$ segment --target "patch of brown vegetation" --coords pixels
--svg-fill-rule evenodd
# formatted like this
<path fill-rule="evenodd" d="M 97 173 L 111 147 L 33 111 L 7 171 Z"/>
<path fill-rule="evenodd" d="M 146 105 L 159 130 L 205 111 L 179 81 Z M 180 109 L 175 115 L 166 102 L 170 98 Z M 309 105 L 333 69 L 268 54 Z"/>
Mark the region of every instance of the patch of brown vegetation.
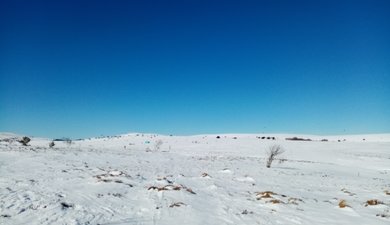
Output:
<path fill-rule="evenodd" d="M 390 195 L 390 191 L 386 190 L 385 189 L 385 194 L 388 195 Z"/>
<path fill-rule="evenodd" d="M 286 204 L 282 201 L 277 199 L 273 199 L 267 202 L 270 202 L 268 203 L 277 204 L 281 204 L 279 203 Z"/>
<path fill-rule="evenodd" d="M 256 192 L 256 196 L 257 200 L 260 200 L 264 198 L 272 198 L 272 195 L 277 195 L 277 194 L 271 191 L 265 191 L 263 192 Z"/>
<path fill-rule="evenodd" d="M 370 206 L 374 205 L 383 204 L 383 202 L 379 201 L 376 199 L 370 199 L 372 200 L 367 200 L 365 206 L 366 207 L 370 205 Z"/>
<path fill-rule="evenodd" d="M 346 200 L 340 200 L 339 204 L 338 204 L 340 208 L 350 207 L 349 204 L 348 206 Z"/>
<path fill-rule="evenodd" d="M 178 191 L 181 190 L 182 187 L 180 186 L 174 186 L 173 185 L 172 190 Z"/>
<path fill-rule="evenodd" d="M 282 194 L 278 194 L 271 191 L 266 191 L 262 192 L 256 192 L 256 199 L 258 200 L 265 199 L 270 201 L 266 201 L 266 203 L 279 204 L 289 204 L 298 205 L 299 202 L 304 202 L 302 199 L 293 197 L 289 197 L 286 195 Z M 277 194 L 278 198 L 273 197 Z"/>

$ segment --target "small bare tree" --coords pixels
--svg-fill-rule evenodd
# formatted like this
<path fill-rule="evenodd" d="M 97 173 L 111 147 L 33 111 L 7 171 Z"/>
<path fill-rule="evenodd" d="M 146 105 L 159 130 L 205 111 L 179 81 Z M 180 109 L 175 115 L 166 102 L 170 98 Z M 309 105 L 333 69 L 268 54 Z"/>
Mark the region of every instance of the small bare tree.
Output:
<path fill-rule="evenodd" d="M 267 152 L 267 162 L 266 167 L 269 168 L 270 168 L 272 163 L 276 158 L 278 156 L 284 153 L 286 151 L 279 145 L 274 145 L 268 148 L 270 149 Z"/>

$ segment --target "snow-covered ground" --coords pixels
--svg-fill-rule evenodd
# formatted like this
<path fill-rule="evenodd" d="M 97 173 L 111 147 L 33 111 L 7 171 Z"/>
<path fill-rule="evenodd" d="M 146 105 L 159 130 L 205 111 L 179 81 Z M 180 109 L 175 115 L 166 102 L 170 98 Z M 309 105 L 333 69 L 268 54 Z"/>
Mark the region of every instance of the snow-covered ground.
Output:
<path fill-rule="evenodd" d="M 131 134 L 74 141 L 71 145 L 58 141 L 53 148 L 49 148 L 50 139 L 32 138 L 29 146 L 23 146 L 12 139 L 21 137 L 7 133 L 1 133 L 0 140 L 0 224 L 181 224 L 211 224 L 311 224 L 390 224 L 390 134 L 322 137 L 310 135 L 268 134 L 235 134 L 205 135 L 179 137 L 148 134 Z M 275 144 L 282 146 L 286 151 L 279 158 L 287 159 L 274 161 L 271 168 L 266 168 L 266 149 Z M 312 141 L 288 141 L 284 138 L 293 136 L 312 139 Z M 345 203 L 347 207 L 340 207 L 339 202 Z"/>

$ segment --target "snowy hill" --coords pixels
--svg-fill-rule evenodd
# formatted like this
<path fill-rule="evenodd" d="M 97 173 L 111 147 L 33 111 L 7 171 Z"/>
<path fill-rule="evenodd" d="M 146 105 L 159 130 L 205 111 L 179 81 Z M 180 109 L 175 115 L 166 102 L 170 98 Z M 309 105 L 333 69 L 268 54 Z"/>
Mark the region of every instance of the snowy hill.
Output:
<path fill-rule="evenodd" d="M 0 133 L 0 224 L 211 224 L 390 224 L 390 134 L 323 136 L 296 134 L 222 134 L 187 136 L 166 136 L 154 134 L 130 134 L 73 141 L 69 143 L 56 140 L 54 148 L 49 148 L 50 138 L 33 138 L 27 147 L 17 142 L 22 136 L 9 133 Z M 273 145 L 279 145 L 286 151 L 273 163 L 271 168 L 266 168 L 267 150 Z M 312 141 L 285 140 L 294 137 Z"/>

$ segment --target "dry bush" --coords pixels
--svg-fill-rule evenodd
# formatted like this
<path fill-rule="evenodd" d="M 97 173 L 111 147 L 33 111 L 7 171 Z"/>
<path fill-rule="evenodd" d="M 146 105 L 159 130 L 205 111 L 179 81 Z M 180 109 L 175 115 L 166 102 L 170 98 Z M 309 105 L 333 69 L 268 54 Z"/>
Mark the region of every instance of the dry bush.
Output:
<path fill-rule="evenodd" d="M 200 176 L 205 177 L 212 177 L 207 173 L 202 173 L 202 175 Z"/>
<path fill-rule="evenodd" d="M 169 185 L 171 184 L 160 187 L 156 186 L 152 186 L 148 187 L 148 190 L 166 191 L 172 191 L 170 190 L 178 191 L 182 190 L 182 189 L 192 194 L 197 194 L 190 188 L 188 188 L 182 185 Z"/>
<path fill-rule="evenodd" d="M 346 200 L 340 200 L 339 204 L 338 204 L 340 208 L 350 207 L 351 206 L 347 205 Z"/>
<path fill-rule="evenodd" d="M 161 146 L 162 146 L 163 142 L 162 140 L 157 140 L 154 146 L 154 150 L 156 151 L 160 150 Z"/>
<path fill-rule="evenodd" d="M 367 200 L 365 205 L 366 207 L 370 205 L 370 206 L 373 205 L 383 204 L 384 203 L 376 199 L 370 199 L 372 200 Z"/>
<path fill-rule="evenodd" d="M 280 203 L 284 204 L 284 202 L 280 200 L 276 199 L 273 199 L 267 202 L 274 204 L 278 204 Z"/>
<path fill-rule="evenodd" d="M 49 148 L 51 148 L 55 146 L 55 145 L 54 141 L 53 141 L 49 143 Z"/>
<path fill-rule="evenodd" d="M 197 194 L 190 188 L 186 188 L 185 190 L 190 193 L 193 194 Z"/>
<path fill-rule="evenodd" d="M 298 205 L 300 201 L 301 202 L 305 202 L 303 200 L 299 198 L 289 197 L 286 195 L 282 194 L 278 194 L 271 191 L 264 191 L 262 192 L 255 192 L 256 194 L 256 200 L 262 200 L 262 199 L 266 200 L 266 203 L 279 204 L 289 204 Z M 274 196 L 278 196 L 277 198 Z"/>
<path fill-rule="evenodd" d="M 265 191 L 263 192 L 257 192 L 256 194 L 257 200 L 260 200 L 264 198 L 272 198 L 272 195 L 276 195 L 277 194 L 271 191 Z"/>
<path fill-rule="evenodd" d="M 182 202 L 177 202 L 172 204 L 168 207 L 172 208 L 175 207 L 179 207 L 183 205 L 184 207 L 186 204 Z"/>
<path fill-rule="evenodd" d="M 270 147 L 267 153 L 267 160 L 266 167 L 269 168 L 270 168 L 272 163 L 276 158 L 278 156 L 284 153 L 286 151 L 279 145 L 274 145 Z"/>
<path fill-rule="evenodd" d="M 290 197 L 288 200 L 288 203 L 291 204 L 298 205 L 298 202 L 304 202 L 302 199 Z"/>
<path fill-rule="evenodd" d="M 18 141 L 25 146 L 27 146 L 27 144 L 32 140 L 30 138 L 25 136 L 26 137 L 24 137 L 20 140 Z"/>

